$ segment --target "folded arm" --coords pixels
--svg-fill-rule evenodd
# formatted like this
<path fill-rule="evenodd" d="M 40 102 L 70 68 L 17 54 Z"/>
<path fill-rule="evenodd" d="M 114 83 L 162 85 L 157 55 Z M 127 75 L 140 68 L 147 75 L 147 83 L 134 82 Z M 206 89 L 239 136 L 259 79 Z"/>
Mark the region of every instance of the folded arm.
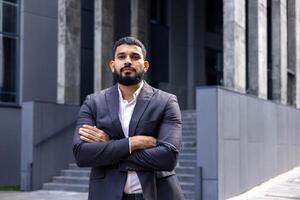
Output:
<path fill-rule="evenodd" d="M 79 134 L 79 129 L 86 125 L 95 126 L 95 114 L 92 112 L 96 109 L 93 108 L 93 104 L 90 96 L 88 96 L 82 106 L 79 112 L 73 143 L 73 153 L 76 161 L 79 166 L 91 167 L 95 166 L 99 166 L 112 165 L 129 156 L 129 145 L 128 138 L 124 138 L 119 140 L 112 140 L 105 142 L 89 142 L 82 140 L 83 136 Z"/>
<path fill-rule="evenodd" d="M 129 138 L 124 138 L 117 140 L 109 140 L 109 136 L 101 130 L 95 127 L 95 115 L 93 112 L 94 110 L 91 98 L 88 96 L 81 108 L 79 112 L 73 143 L 73 153 L 78 166 L 86 167 L 101 166 L 112 165 L 117 163 L 125 159 L 130 155 L 129 144 Z M 152 147 L 156 145 L 156 139 L 152 137 L 146 136 L 136 136 L 134 149 L 142 149 Z"/>
<path fill-rule="evenodd" d="M 180 147 L 181 141 L 181 116 L 179 107 L 175 96 L 171 96 L 166 106 L 161 125 L 160 125 L 158 134 L 157 143 L 156 147 L 139 150 L 133 152 L 129 157 L 125 159 L 121 165 L 121 169 L 126 170 L 132 170 L 137 171 L 141 170 L 162 171 L 171 171 L 175 168 Z"/>

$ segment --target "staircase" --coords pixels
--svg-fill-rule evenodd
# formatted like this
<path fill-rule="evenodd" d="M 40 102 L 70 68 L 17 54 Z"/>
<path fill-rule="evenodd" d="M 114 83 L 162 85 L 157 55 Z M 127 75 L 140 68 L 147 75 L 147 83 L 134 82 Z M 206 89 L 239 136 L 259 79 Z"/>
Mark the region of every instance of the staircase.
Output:
<path fill-rule="evenodd" d="M 195 188 L 194 181 L 195 183 L 196 151 L 196 115 L 195 111 L 182 111 L 183 128 L 182 137 L 182 148 L 179 157 L 178 163 L 175 170 L 176 172 L 181 186 L 186 200 L 195 200 Z M 61 170 L 60 176 L 54 176 L 52 182 L 46 183 L 43 184 L 43 189 L 48 190 L 63 190 L 67 191 L 88 192 L 88 184 L 89 180 L 90 168 L 80 168 L 74 163 L 70 163 L 68 169 Z"/>
<path fill-rule="evenodd" d="M 195 111 L 182 111 L 182 147 L 181 151 L 179 155 L 178 163 L 175 169 L 178 178 L 184 194 L 186 200 L 195 200 L 195 183 L 196 161 L 196 115 Z"/>

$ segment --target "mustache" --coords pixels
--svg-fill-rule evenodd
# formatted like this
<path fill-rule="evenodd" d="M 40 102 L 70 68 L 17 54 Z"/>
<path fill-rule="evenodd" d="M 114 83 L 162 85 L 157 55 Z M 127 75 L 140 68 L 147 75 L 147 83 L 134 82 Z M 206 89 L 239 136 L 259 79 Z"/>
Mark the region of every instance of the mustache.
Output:
<path fill-rule="evenodd" d="M 130 70 L 136 72 L 136 70 L 129 65 L 130 66 L 125 66 L 120 69 L 120 72 L 123 72 L 125 70 Z"/>

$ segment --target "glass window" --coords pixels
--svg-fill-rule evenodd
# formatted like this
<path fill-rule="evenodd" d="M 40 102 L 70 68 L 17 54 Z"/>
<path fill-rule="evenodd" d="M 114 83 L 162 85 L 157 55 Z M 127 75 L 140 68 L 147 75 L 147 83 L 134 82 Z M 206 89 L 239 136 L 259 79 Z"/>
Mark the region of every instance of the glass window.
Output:
<path fill-rule="evenodd" d="M 17 32 L 17 27 L 16 29 L 17 23 L 17 4 L 12 3 L 7 1 L 0 0 L 0 32 L 16 34 Z"/>
<path fill-rule="evenodd" d="M 16 102 L 17 98 L 16 91 L 17 93 L 16 84 L 17 57 L 17 43 L 18 39 L 17 18 L 18 14 L 17 0 L 0 0 L 0 102 Z"/>
<path fill-rule="evenodd" d="M 16 39 L 13 38 L 3 37 L 0 36 L 0 89 L 0 101 L 5 102 L 15 102 L 16 100 L 16 86 L 15 82 L 16 68 Z"/>
<path fill-rule="evenodd" d="M 207 47 L 206 52 L 206 60 L 205 58 L 206 65 L 206 69 L 207 85 L 223 85 L 223 58 L 222 51 L 217 50 L 213 49 L 208 49 Z"/>
<path fill-rule="evenodd" d="M 3 2 L 15 3 L 16 4 L 18 0 L 3 0 Z"/>
<path fill-rule="evenodd" d="M 206 1 L 206 31 L 209 32 L 213 33 L 222 34 L 223 30 L 223 0 L 209 0 L 211 1 Z"/>
<path fill-rule="evenodd" d="M 288 73 L 287 79 L 288 77 L 287 84 L 287 104 L 289 104 L 294 106 L 295 104 L 295 75 L 293 73 L 289 72 Z"/>
<path fill-rule="evenodd" d="M 267 63 L 268 61 L 267 68 L 268 72 L 267 77 L 268 77 L 267 86 L 267 93 L 268 99 L 273 99 L 273 91 L 272 74 L 272 20 L 271 5 L 272 1 L 271 0 L 267 0 L 267 36 L 268 34 L 267 41 Z"/>
<path fill-rule="evenodd" d="M 3 32 L 12 33 L 16 33 L 17 29 L 16 28 L 17 22 L 16 24 L 17 14 L 17 9 L 16 5 L 3 2 L 2 7 L 2 24 L 1 31 Z"/>

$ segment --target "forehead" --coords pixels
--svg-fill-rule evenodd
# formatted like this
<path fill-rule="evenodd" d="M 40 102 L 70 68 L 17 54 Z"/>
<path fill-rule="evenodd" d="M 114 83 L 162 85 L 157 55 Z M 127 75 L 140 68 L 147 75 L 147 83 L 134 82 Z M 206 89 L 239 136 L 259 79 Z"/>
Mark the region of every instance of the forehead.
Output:
<path fill-rule="evenodd" d="M 142 50 L 141 47 L 140 47 L 136 45 L 133 45 L 123 44 L 119 46 L 116 49 L 115 54 L 126 53 L 135 53 L 142 54 Z"/>

